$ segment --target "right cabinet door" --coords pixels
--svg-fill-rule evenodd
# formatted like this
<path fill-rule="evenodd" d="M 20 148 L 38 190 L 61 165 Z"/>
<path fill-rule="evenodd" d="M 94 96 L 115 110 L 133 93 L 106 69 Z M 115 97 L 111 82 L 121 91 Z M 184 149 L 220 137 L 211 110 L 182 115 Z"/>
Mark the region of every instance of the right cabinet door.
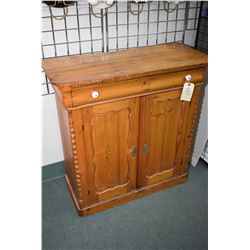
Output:
<path fill-rule="evenodd" d="M 191 102 L 180 101 L 182 89 L 169 91 L 157 94 L 146 96 L 141 98 L 140 111 L 140 129 L 139 152 L 138 177 L 138 186 L 145 186 L 154 184 L 176 176 L 184 174 L 187 170 L 188 163 L 193 130 L 199 94 L 200 90 L 200 86 L 196 86 L 192 98 Z"/>

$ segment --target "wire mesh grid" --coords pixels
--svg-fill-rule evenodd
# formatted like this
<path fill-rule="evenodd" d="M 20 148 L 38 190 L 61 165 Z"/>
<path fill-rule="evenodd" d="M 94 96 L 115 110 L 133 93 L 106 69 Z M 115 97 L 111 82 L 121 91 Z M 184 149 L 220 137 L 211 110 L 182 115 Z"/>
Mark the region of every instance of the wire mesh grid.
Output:
<path fill-rule="evenodd" d="M 50 58 L 64 56 L 113 51 L 137 47 L 141 47 L 158 44 L 175 42 L 184 43 L 186 31 L 197 31 L 200 16 L 201 2 L 197 1 L 191 2 L 186 1 L 179 4 L 175 10 L 174 4 L 165 3 L 162 1 L 153 1 L 143 4 L 143 10 L 141 3 L 131 3 L 131 12 L 140 12 L 140 15 L 135 15 L 130 12 L 129 3 L 115 1 L 113 5 L 108 9 L 107 14 L 100 18 L 98 18 L 91 14 L 91 5 L 86 1 L 82 0 L 73 5 L 68 7 L 68 13 L 65 18 L 58 20 L 54 19 L 51 14 L 47 5 L 42 4 L 42 58 Z M 54 93 L 53 89 L 45 73 L 42 70 L 42 96 L 49 95 Z M 53 16 L 60 16 L 65 15 L 65 9 L 53 8 Z M 97 15 L 103 15 L 105 10 L 100 10 L 93 8 Z M 169 9 L 169 14 L 165 9 Z"/>
<path fill-rule="evenodd" d="M 201 157 L 204 161 L 208 163 L 208 141 L 207 141 L 201 155 Z"/>
<path fill-rule="evenodd" d="M 206 53 L 208 53 L 208 2 L 203 1 L 201 5 L 201 9 L 198 28 L 197 34 L 196 43 L 195 47 L 200 50 Z M 207 141 L 201 155 L 201 157 L 204 161 L 208 163 L 208 139 Z"/>
<path fill-rule="evenodd" d="M 196 43 L 195 47 L 200 50 L 204 52 L 208 53 L 208 2 L 202 2 L 200 15 L 198 29 Z"/>

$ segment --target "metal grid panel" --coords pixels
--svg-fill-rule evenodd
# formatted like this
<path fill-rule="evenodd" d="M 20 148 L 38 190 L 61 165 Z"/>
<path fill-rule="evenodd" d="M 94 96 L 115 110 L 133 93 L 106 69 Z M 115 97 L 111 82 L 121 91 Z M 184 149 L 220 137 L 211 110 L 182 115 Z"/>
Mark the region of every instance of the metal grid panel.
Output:
<path fill-rule="evenodd" d="M 198 29 L 195 47 L 200 50 L 206 53 L 208 53 L 208 3 L 209 2 L 206 1 L 202 2 L 200 15 Z M 201 158 L 208 163 L 208 139 L 202 152 Z"/>
<path fill-rule="evenodd" d="M 166 9 L 173 10 L 170 14 L 164 10 L 164 1 L 156 1 L 145 3 L 139 16 L 133 15 L 129 10 L 129 6 L 127 2 L 115 2 L 113 6 L 109 8 L 107 14 L 101 18 L 97 18 L 91 14 L 91 7 L 86 1 L 80 0 L 73 6 L 68 6 L 68 14 L 63 20 L 57 20 L 52 17 L 47 5 L 42 4 L 42 58 L 48 58 L 89 53 L 105 52 L 131 48 L 134 47 L 140 47 L 158 44 L 176 42 L 183 43 L 185 39 L 185 31 L 198 29 L 198 22 L 200 15 L 201 2 L 197 1 L 193 2 L 184 2 L 178 5 L 175 11 L 172 4 L 166 3 Z M 42 96 L 55 93 L 46 75 L 42 71 Z M 65 14 L 64 9 L 52 8 L 54 16 L 60 16 Z M 133 3 L 131 7 L 132 12 L 140 11 L 142 5 Z M 102 15 L 105 10 L 99 10 L 94 8 L 98 15 Z"/>
<path fill-rule="evenodd" d="M 208 141 L 207 141 L 202 153 L 201 157 L 204 161 L 208 163 Z"/>
<path fill-rule="evenodd" d="M 199 22 L 198 31 L 196 42 L 196 48 L 204 52 L 208 53 L 208 3 L 207 1 L 203 1 L 202 4 L 201 8 L 202 10 L 200 14 Z"/>

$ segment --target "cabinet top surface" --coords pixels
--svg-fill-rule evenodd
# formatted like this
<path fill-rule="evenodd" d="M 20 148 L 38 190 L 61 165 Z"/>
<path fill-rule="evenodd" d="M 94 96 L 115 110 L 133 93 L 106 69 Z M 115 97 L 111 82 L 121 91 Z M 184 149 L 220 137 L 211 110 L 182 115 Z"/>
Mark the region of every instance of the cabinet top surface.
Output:
<path fill-rule="evenodd" d="M 42 66 L 50 81 L 60 89 L 64 89 L 81 88 L 81 87 L 107 83 L 118 81 L 127 80 L 179 71 L 182 70 L 193 69 L 207 66 L 208 58 L 206 54 L 183 44 L 164 44 L 138 48 L 133 48 L 121 51 L 83 55 L 61 57 L 59 58 L 44 59 L 42 62 Z"/>

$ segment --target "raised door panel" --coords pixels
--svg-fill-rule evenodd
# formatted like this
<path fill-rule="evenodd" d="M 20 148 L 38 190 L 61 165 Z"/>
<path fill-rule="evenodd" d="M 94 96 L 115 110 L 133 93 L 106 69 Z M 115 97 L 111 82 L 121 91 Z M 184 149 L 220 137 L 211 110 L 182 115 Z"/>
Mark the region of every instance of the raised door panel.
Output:
<path fill-rule="evenodd" d="M 136 167 L 137 157 L 136 155 L 132 156 L 131 151 L 133 148 L 137 148 L 138 140 L 139 108 L 139 99 L 137 98 L 99 105 L 82 109 L 82 115 L 84 127 L 84 138 L 87 161 L 86 159 L 89 179 L 89 190 L 92 204 L 101 201 L 129 192 L 136 187 Z"/>
<path fill-rule="evenodd" d="M 172 177 L 182 174 L 186 171 L 185 166 L 187 163 L 188 152 L 192 136 L 192 125 L 194 120 L 195 108 L 197 103 L 197 99 L 200 86 L 196 86 L 191 102 L 180 101 L 181 90 L 175 90 L 144 97 L 142 97 L 140 111 L 141 116 L 140 123 L 140 140 L 139 149 L 138 180 L 139 186 L 151 185 L 165 180 Z"/>

